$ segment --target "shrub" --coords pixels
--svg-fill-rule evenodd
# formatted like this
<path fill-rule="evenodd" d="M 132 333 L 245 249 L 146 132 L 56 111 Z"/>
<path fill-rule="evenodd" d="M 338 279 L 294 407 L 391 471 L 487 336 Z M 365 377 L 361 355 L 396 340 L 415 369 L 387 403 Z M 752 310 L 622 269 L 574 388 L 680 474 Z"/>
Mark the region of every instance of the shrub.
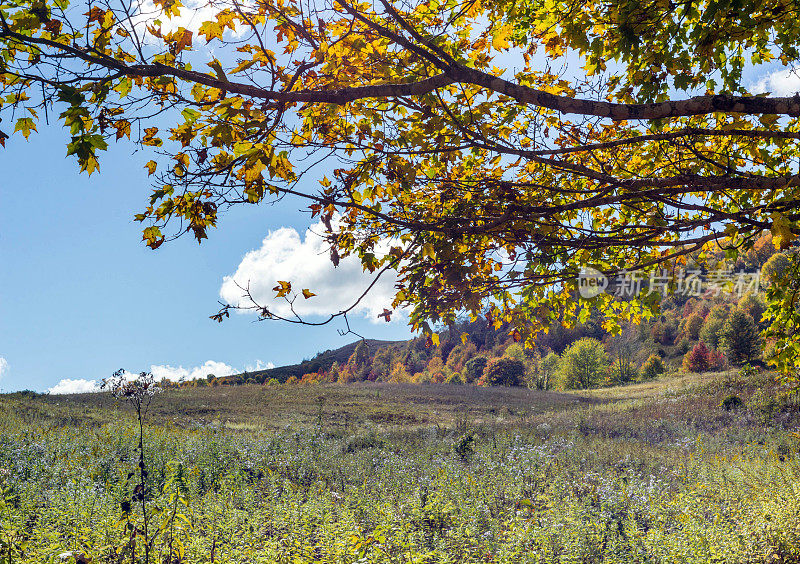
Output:
<path fill-rule="evenodd" d="M 483 375 L 488 362 L 487 358 L 483 356 L 476 356 L 469 360 L 465 365 L 464 374 L 465 378 L 464 378 L 467 383 L 471 383 L 480 379 Z"/>
<path fill-rule="evenodd" d="M 608 367 L 608 356 L 602 344 L 598 340 L 591 338 L 583 338 L 570 345 L 564 352 L 559 363 L 558 376 L 562 387 L 569 389 L 577 388 L 586 389 L 598 385 L 605 374 Z"/>
<path fill-rule="evenodd" d="M 763 389 L 757 389 L 748 400 L 747 405 L 749 410 L 760 417 L 764 423 L 769 423 L 773 417 L 780 409 L 780 403 L 774 394 L 767 390 Z"/>
<path fill-rule="evenodd" d="M 662 358 L 655 354 L 651 354 L 642 366 L 640 375 L 642 380 L 652 380 L 665 372 L 665 367 Z"/>
<path fill-rule="evenodd" d="M 463 378 L 459 372 L 453 372 L 445 380 L 445 384 L 458 385 L 464 384 Z"/>
<path fill-rule="evenodd" d="M 280 384 L 279 380 L 278 380 L 275 378 L 270 378 L 266 383 L 267 386 L 276 386 Z"/>
<path fill-rule="evenodd" d="M 722 329 L 720 341 L 722 347 L 725 351 L 729 360 L 733 363 L 738 364 L 751 362 L 760 356 L 761 338 L 753 318 L 742 309 L 736 308 L 729 316 Z"/>
<path fill-rule="evenodd" d="M 480 383 L 483 385 L 494 386 L 520 386 L 524 384 L 525 367 L 522 361 L 511 359 L 502 358 L 495 359 L 488 364 Z"/>
<path fill-rule="evenodd" d="M 456 454 L 462 462 L 466 463 L 470 461 L 474 454 L 474 449 L 473 445 L 474 441 L 474 434 L 469 433 L 462 436 L 454 446 L 453 449 Z"/>
<path fill-rule="evenodd" d="M 729 395 L 724 398 L 720 404 L 720 406 L 727 411 L 735 410 L 743 405 L 743 401 L 738 396 L 734 395 Z"/>

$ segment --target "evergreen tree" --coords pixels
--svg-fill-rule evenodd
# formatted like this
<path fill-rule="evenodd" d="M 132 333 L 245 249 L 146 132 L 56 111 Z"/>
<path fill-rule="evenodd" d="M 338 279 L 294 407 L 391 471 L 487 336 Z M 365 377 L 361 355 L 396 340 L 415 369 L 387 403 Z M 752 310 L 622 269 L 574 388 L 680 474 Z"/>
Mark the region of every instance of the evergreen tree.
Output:
<path fill-rule="evenodd" d="M 729 315 L 721 333 L 721 345 L 731 363 L 740 364 L 751 362 L 760 356 L 761 338 L 755 322 L 752 317 L 741 308 L 737 308 Z"/>

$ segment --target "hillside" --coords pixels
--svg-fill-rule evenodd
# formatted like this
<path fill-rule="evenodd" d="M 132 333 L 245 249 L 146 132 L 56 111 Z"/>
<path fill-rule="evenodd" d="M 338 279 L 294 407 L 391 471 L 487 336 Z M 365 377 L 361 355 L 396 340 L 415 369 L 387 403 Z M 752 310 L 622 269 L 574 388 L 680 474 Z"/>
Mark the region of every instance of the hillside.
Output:
<path fill-rule="evenodd" d="M 334 363 L 345 364 L 352 355 L 358 345 L 362 341 L 355 341 L 337 349 L 320 352 L 312 359 L 303 361 L 297 364 L 283 366 L 262 370 L 241 373 L 235 376 L 246 381 L 253 379 L 260 383 L 274 379 L 284 382 L 291 377 L 302 378 L 305 374 L 329 370 Z M 375 350 L 388 346 L 402 344 L 407 341 L 389 341 L 368 339 L 364 341 L 368 347 Z M 224 381 L 225 377 L 220 379 Z"/>
<path fill-rule="evenodd" d="M 389 382 L 394 383 L 432 383 L 524 386 L 541 389 L 593 388 L 649 380 L 665 373 L 710 372 L 747 366 L 763 367 L 764 352 L 772 345 L 760 336 L 767 323 L 761 318 L 767 306 L 763 287 L 736 288 L 733 272 L 762 277 L 767 281 L 783 255 L 776 252 L 769 235 L 764 235 L 733 263 L 726 263 L 724 256 L 694 257 L 687 269 L 695 269 L 711 281 L 726 271 L 730 279 L 713 287 L 708 281 L 702 292 L 686 292 L 676 287 L 660 297 L 657 314 L 636 324 L 623 324 L 621 333 L 611 334 L 604 327 L 604 319 L 595 311 L 583 312 L 582 322 L 565 317 L 545 334 L 540 334 L 530 348 L 521 346 L 510 327 L 481 319 L 453 324 L 440 332 L 438 347 L 423 337 L 402 341 L 363 340 L 317 354 L 314 358 L 296 364 L 235 375 L 183 383 L 184 387 L 211 385 L 321 383 Z M 590 365 L 576 359 L 587 354 L 592 358 Z"/>

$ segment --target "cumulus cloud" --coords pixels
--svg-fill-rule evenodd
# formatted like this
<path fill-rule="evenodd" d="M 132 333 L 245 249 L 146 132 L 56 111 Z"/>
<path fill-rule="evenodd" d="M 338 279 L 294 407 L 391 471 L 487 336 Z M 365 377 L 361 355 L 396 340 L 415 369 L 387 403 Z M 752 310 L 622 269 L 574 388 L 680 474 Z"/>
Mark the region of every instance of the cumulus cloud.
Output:
<path fill-rule="evenodd" d="M 787 68 L 778 70 L 763 76 L 749 89 L 753 92 L 758 93 L 770 92 L 776 96 L 791 96 L 800 91 L 800 69 L 796 68 Z"/>
<path fill-rule="evenodd" d="M 291 316 L 289 304 L 282 298 L 276 298 L 274 289 L 278 280 L 291 281 L 293 290 L 299 293 L 303 289 L 309 289 L 317 295 L 308 299 L 298 296 L 293 307 L 299 316 L 325 316 L 350 307 L 374 280 L 375 275 L 363 272 L 359 260 L 353 256 L 342 259 L 336 269 L 330 261 L 328 244 L 319 234 L 325 230 L 320 222 L 307 230 L 303 237 L 293 228 L 284 227 L 268 233 L 259 248 L 246 253 L 234 274 L 224 277 L 220 292 L 221 299 L 232 305 L 251 306 L 251 302 L 244 296 L 241 288 L 249 285 L 250 293 L 258 304 L 268 307 L 273 312 L 282 316 Z M 396 277 L 391 271 L 387 271 L 353 311 L 381 323 L 377 316 L 385 308 L 390 308 L 395 292 Z"/>
<path fill-rule="evenodd" d="M 100 391 L 100 383 L 94 380 L 80 379 L 63 379 L 47 391 L 50 394 L 56 395 L 61 394 L 71 394 L 95 392 Z"/>
<path fill-rule="evenodd" d="M 254 364 L 249 364 L 245 366 L 246 371 L 251 372 L 270 369 L 275 368 L 275 364 L 271 362 L 266 362 L 266 363 L 259 359 L 258 358 Z"/>
<path fill-rule="evenodd" d="M 150 371 L 157 382 L 164 378 L 173 381 L 203 379 L 210 374 L 219 377 L 242 373 L 242 371 L 222 362 L 209 360 L 199 366 L 186 368 L 182 366 L 160 365 L 151 365 Z M 68 394 L 97 392 L 101 391 L 101 380 L 73 379 L 63 379 L 47 391 L 51 394 Z M 274 367 L 274 363 L 257 360 L 255 364 L 246 366 L 248 371 L 260 370 Z M 134 379 L 139 374 L 125 373 L 126 378 Z M 2 374 L 4 358 L 0 357 L 0 374 Z"/>
<path fill-rule="evenodd" d="M 8 370 L 9 365 L 7 361 L 4 357 L 0 357 L 0 380 Z"/>
<path fill-rule="evenodd" d="M 191 368 L 185 368 L 182 366 L 175 367 L 170 365 L 152 365 L 150 370 L 156 381 L 165 378 L 172 381 L 187 380 L 193 380 L 205 378 L 210 374 L 220 377 L 241 373 L 241 371 L 222 362 L 208 360 L 203 365 Z"/>

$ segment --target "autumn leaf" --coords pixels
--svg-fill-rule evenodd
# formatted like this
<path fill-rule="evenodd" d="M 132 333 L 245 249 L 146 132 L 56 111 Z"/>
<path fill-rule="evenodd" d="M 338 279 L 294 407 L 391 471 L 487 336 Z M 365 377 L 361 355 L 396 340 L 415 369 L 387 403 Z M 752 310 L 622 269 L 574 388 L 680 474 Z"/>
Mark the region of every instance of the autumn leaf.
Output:
<path fill-rule="evenodd" d="M 163 145 L 163 141 L 159 138 L 155 137 L 159 130 L 157 127 L 151 127 L 149 128 L 145 128 L 144 131 L 145 135 L 142 139 L 142 144 L 146 146 L 150 146 L 159 147 Z"/>
<path fill-rule="evenodd" d="M 278 281 L 278 285 L 276 285 L 273 289 L 276 293 L 276 297 L 280 298 L 288 295 L 291 291 L 291 283 L 286 281 Z"/>
<path fill-rule="evenodd" d="M 317 295 L 308 289 L 304 289 L 302 290 L 302 294 L 306 300 L 314 296 L 316 296 Z"/>
<path fill-rule="evenodd" d="M 781 250 L 785 250 L 789 248 L 796 235 L 792 231 L 792 224 L 783 214 L 776 212 L 771 215 L 772 222 L 771 230 L 773 237 L 773 244 Z"/>
<path fill-rule="evenodd" d="M 492 40 L 492 46 L 497 50 L 507 50 L 510 46 L 509 39 L 513 31 L 512 25 L 505 24 L 499 26 L 494 32 Z"/>

